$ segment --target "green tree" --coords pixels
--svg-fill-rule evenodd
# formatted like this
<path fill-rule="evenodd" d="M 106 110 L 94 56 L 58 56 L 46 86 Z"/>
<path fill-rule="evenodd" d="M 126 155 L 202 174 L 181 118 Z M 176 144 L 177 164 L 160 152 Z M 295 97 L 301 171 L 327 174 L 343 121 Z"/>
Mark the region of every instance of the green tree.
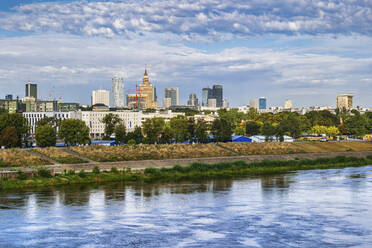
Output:
<path fill-rule="evenodd" d="M 245 135 L 245 128 L 244 126 L 240 126 L 240 125 L 236 127 L 235 128 L 233 131 L 234 134 L 237 135 Z"/>
<path fill-rule="evenodd" d="M 66 119 L 61 122 L 61 128 L 60 126 L 59 134 L 60 138 L 64 139 L 65 144 L 68 145 L 86 144 L 90 142 L 89 133 L 89 127 L 86 126 L 84 121 L 79 120 L 75 119 Z"/>
<path fill-rule="evenodd" d="M 345 124 L 347 127 L 348 133 L 349 135 L 353 135 L 359 137 L 360 137 L 366 134 L 367 132 L 368 121 L 361 115 L 359 113 L 354 113 L 354 115 L 350 116 L 345 120 Z"/>
<path fill-rule="evenodd" d="M 173 138 L 173 132 L 169 125 L 167 124 L 166 124 L 161 134 L 160 143 L 163 144 L 168 144 L 172 142 Z"/>
<path fill-rule="evenodd" d="M 29 129 L 26 118 L 25 118 L 21 115 L 17 113 L 4 113 L 0 115 L 0 133 L 3 133 L 3 130 L 8 127 L 14 127 L 16 130 L 16 134 L 18 142 L 17 146 L 21 146 L 23 140 L 26 140 L 27 132 L 28 134 Z"/>
<path fill-rule="evenodd" d="M 36 132 L 35 136 L 36 140 L 38 146 L 43 147 L 55 146 L 56 142 L 56 132 L 54 128 L 50 125 L 46 124 L 46 125 L 39 126 L 36 128 Z"/>
<path fill-rule="evenodd" d="M 59 129 L 60 125 L 62 120 L 60 119 L 58 119 L 54 117 L 45 117 L 43 118 L 36 123 L 36 127 L 40 126 L 49 125 L 55 128 L 55 130 Z"/>
<path fill-rule="evenodd" d="M 119 116 L 115 114 L 110 113 L 106 115 L 105 115 L 103 119 L 101 121 L 105 126 L 104 131 L 106 140 L 107 138 L 108 140 L 113 133 L 114 133 L 116 125 L 120 123 L 121 121 L 120 117 Z"/>
<path fill-rule="evenodd" d="M 17 132 L 17 129 L 14 127 L 5 127 L 1 132 L 0 140 L 0 144 L 1 146 L 5 146 L 6 148 L 10 148 L 19 146 L 19 140 Z"/>
<path fill-rule="evenodd" d="M 211 130 L 214 137 L 217 142 L 223 142 L 230 141 L 231 139 L 232 131 L 232 127 L 231 123 L 227 120 L 223 118 L 218 118 L 214 120 L 212 124 Z"/>
<path fill-rule="evenodd" d="M 261 128 L 261 134 L 265 136 L 265 140 L 268 141 L 276 134 L 276 129 L 271 123 L 267 122 L 265 122 Z"/>
<path fill-rule="evenodd" d="M 249 136 L 258 135 L 260 132 L 260 127 L 261 127 L 257 122 L 253 121 L 248 121 L 246 124 L 246 135 Z"/>
<path fill-rule="evenodd" d="M 178 117 L 173 117 L 170 121 L 170 127 L 172 131 L 173 135 L 174 140 L 175 138 L 176 143 L 181 142 L 183 142 L 189 139 L 190 136 L 189 131 L 189 123 L 187 119 L 183 116 L 176 116 Z"/>
<path fill-rule="evenodd" d="M 115 143 L 117 144 L 121 143 L 125 143 L 126 141 L 126 127 L 124 123 L 122 122 L 121 122 L 115 127 L 114 131 L 115 135 Z"/>
<path fill-rule="evenodd" d="M 321 110 L 323 111 L 311 111 L 305 114 L 305 115 L 310 122 L 311 126 L 317 126 L 315 125 L 324 126 L 338 126 L 339 124 L 339 119 L 336 114 L 332 114 L 330 111 L 326 110 Z"/>
<path fill-rule="evenodd" d="M 201 143 L 207 143 L 208 139 L 208 134 L 209 126 L 207 122 L 203 120 L 198 120 L 195 127 L 195 136 L 197 140 Z"/>
<path fill-rule="evenodd" d="M 155 118 L 148 119 L 144 122 L 143 127 L 143 131 L 146 137 L 147 137 L 146 141 L 147 141 L 151 144 L 153 144 L 158 141 L 158 140 L 160 137 L 162 131 L 163 131 L 165 123 L 164 119 L 159 117 L 155 117 Z"/>

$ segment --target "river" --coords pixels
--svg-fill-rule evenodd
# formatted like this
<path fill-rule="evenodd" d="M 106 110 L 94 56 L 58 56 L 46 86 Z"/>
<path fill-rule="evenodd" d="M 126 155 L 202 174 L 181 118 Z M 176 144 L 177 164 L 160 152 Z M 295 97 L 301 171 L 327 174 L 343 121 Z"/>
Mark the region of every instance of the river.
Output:
<path fill-rule="evenodd" d="M 100 185 L 78 186 L 18 192 L 0 192 L 0 247 L 196 247 L 372 247 L 372 166 L 355 168 L 303 171 L 273 176 L 228 180 L 218 180 L 189 183 L 159 184 L 143 185 L 115 183 Z"/>

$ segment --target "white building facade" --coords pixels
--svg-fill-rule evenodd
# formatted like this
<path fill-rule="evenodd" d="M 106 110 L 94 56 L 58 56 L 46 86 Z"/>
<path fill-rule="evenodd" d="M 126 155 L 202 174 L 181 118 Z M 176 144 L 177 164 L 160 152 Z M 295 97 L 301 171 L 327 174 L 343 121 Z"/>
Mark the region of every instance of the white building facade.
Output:
<path fill-rule="evenodd" d="M 105 126 L 102 120 L 107 114 L 114 114 L 118 116 L 122 120 L 126 127 L 127 132 L 134 131 L 135 127 L 139 126 L 140 128 L 142 125 L 141 120 L 142 116 L 142 112 L 138 111 L 78 111 L 79 119 L 83 120 L 90 129 L 90 136 L 93 138 L 100 138 L 104 136 L 104 130 Z"/>
<path fill-rule="evenodd" d="M 110 95 L 109 91 L 105 90 L 94 90 L 92 93 L 92 105 L 99 104 L 103 104 L 107 106 L 110 106 Z"/>
<path fill-rule="evenodd" d="M 124 107 L 124 82 L 123 78 L 120 78 L 115 76 L 112 80 L 112 87 L 113 103 L 113 107 L 117 108 L 121 108 Z"/>

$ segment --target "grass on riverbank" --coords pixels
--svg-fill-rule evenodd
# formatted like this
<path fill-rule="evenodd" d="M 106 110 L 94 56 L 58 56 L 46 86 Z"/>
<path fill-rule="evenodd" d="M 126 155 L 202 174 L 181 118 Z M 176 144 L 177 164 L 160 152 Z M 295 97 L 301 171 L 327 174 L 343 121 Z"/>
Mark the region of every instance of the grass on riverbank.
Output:
<path fill-rule="evenodd" d="M 83 170 L 78 173 L 71 171 L 60 174 L 53 177 L 48 173 L 38 174 L 38 177 L 31 177 L 27 178 L 24 174 L 19 173 L 19 179 L 6 179 L 0 180 L 0 189 L 16 189 L 32 187 L 40 187 L 79 184 L 98 183 L 119 181 L 128 182 L 177 181 L 186 180 L 214 179 L 215 178 L 226 178 L 238 176 L 255 176 L 284 173 L 297 170 L 324 169 L 364 166 L 372 163 L 372 156 L 361 158 L 339 156 L 332 158 L 320 158 L 312 160 L 305 159 L 303 160 L 275 161 L 266 161 L 247 163 L 243 161 L 225 162 L 212 164 L 194 163 L 184 167 L 177 165 L 171 168 L 148 168 L 143 171 L 133 172 L 129 170 L 119 171 L 114 167 L 108 172 L 100 172 L 97 166 L 91 173 L 84 172 Z"/>
<path fill-rule="evenodd" d="M 48 147 L 44 148 L 35 148 L 34 150 L 46 156 L 59 163 L 66 164 L 73 164 L 88 163 L 88 161 L 86 160 L 84 160 L 72 155 L 61 149 L 54 147 Z"/>
<path fill-rule="evenodd" d="M 50 162 L 30 153 L 23 149 L 15 148 L 11 148 L 13 149 L 1 149 L 0 152 L 0 167 L 26 167 L 39 166 L 48 165 L 51 163 Z"/>
<path fill-rule="evenodd" d="M 218 157 L 244 155 L 269 155 L 305 153 L 347 152 L 350 151 L 367 151 L 372 150 L 372 142 L 305 142 L 301 143 L 297 142 L 292 143 L 276 142 L 254 143 L 231 143 L 205 144 L 182 144 L 160 145 L 143 145 L 130 146 L 126 145 L 122 146 L 95 146 L 73 147 L 69 148 L 73 151 L 92 160 L 99 162 L 129 161 L 142 160 L 151 160 L 174 159 L 189 158 Z"/>

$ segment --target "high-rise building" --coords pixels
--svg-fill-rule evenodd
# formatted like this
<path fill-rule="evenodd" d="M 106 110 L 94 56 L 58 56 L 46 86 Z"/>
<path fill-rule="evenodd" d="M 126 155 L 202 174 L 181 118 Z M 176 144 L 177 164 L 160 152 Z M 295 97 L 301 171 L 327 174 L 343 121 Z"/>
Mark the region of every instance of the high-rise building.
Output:
<path fill-rule="evenodd" d="M 257 110 L 258 108 L 258 100 L 257 99 L 254 99 L 250 100 L 250 108 L 253 108 Z"/>
<path fill-rule="evenodd" d="M 92 105 L 100 104 L 104 104 L 106 106 L 110 106 L 110 96 L 109 91 L 105 90 L 94 90 L 92 93 Z"/>
<path fill-rule="evenodd" d="M 195 93 L 191 93 L 189 96 L 189 99 L 187 103 L 188 106 L 199 106 L 198 98 L 197 97 Z"/>
<path fill-rule="evenodd" d="M 25 97 L 28 98 L 35 98 L 33 99 L 37 100 L 37 84 L 33 84 L 29 81 L 25 86 Z"/>
<path fill-rule="evenodd" d="M 172 106 L 172 98 L 164 98 L 163 101 L 163 108 L 168 108 Z"/>
<path fill-rule="evenodd" d="M 217 102 L 215 98 L 210 98 L 212 99 L 208 99 L 208 107 L 212 108 L 216 108 L 217 106 Z"/>
<path fill-rule="evenodd" d="M 213 85 L 212 93 L 213 97 L 210 97 L 216 99 L 216 106 L 218 107 L 222 107 L 223 103 L 223 86 L 221 85 Z"/>
<path fill-rule="evenodd" d="M 267 99 L 264 97 L 260 97 L 258 101 L 258 106 L 260 110 L 264 110 L 267 109 Z"/>
<path fill-rule="evenodd" d="M 292 109 L 293 105 L 292 107 L 292 101 L 289 99 L 288 98 L 285 102 L 284 107 L 284 109 Z"/>
<path fill-rule="evenodd" d="M 171 105 L 169 106 L 178 106 L 179 104 L 179 89 L 177 88 L 165 88 L 165 98 L 170 98 L 171 100 Z"/>
<path fill-rule="evenodd" d="M 112 78 L 112 89 L 113 101 L 113 105 L 115 108 L 119 108 L 124 107 L 124 83 L 123 78 L 116 77 Z"/>
<path fill-rule="evenodd" d="M 146 67 L 145 66 L 145 71 L 143 79 L 143 84 L 139 85 L 139 90 L 141 99 L 142 98 L 144 98 L 144 106 L 139 106 L 142 108 L 157 108 L 158 104 L 157 100 L 156 89 L 152 84 L 150 84 L 148 75 Z"/>
<path fill-rule="evenodd" d="M 340 109 L 351 110 L 353 107 L 353 98 L 354 94 L 341 94 L 337 96 L 336 103 L 338 109 Z"/>
<path fill-rule="evenodd" d="M 213 98 L 213 93 L 212 89 L 208 88 L 203 88 L 202 91 L 202 106 L 208 106 L 208 99 L 209 99 Z"/>
<path fill-rule="evenodd" d="M 13 95 L 12 94 L 8 94 L 5 96 L 5 100 L 13 100 Z"/>

